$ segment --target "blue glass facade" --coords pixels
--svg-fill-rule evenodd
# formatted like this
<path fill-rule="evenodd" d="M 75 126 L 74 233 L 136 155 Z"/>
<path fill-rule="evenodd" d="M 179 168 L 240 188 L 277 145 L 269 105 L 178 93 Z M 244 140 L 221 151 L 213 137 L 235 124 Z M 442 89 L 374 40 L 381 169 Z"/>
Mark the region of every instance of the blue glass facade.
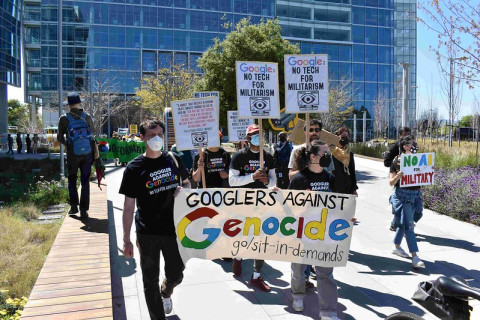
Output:
<path fill-rule="evenodd" d="M 21 0 L 2 0 L 0 3 L 0 82 L 15 86 L 20 87 L 21 83 L 21 11 L 22 5 Z"/>
<path fill-rule="evenodd" d="M 389 110 L 393 110 L 396 94 L 395 84 L 400 80 L 395 64 L 401 62 L 400 53 L 395 47 L 405 45 L 405 41 L 398 42 L 393 38 L 406 26 L 397 22 L 398 11 L 405 9 L 396 2 L 416 2 L 412 0 L 181 0 L 63 0 L 63 82 L 65 90 L 81 90 L 89 81 L 89 76 L 96 77 L 101 73 L 116 81 L 118 91 L 128 94 L 133 94 L 140 81 L 142 74 L 155 72 L 172 64 L 184 65 L 198 71 L 197 60 L 216 38 L 223 39 L 235 23 L 248 16 L 254 24 L 264 18 L 268 19 L 278 17 L 284 37 L 299 45 L 302 53 L 325 53 L 329 55 L 329 74 L 333 84 L 343 79 L 351 81 L 354 108 L 367 110 L 369 121 L 373 116 L 373 106 L 378 96 L 382 95 L 388 105 Z M 27 0 L 31 2 L 26 11 L 31 17 L 25 27 L 27 46 L 28 88 L 35 94 L 56 90 L 58 65 L 57 52 L 57 0 Z"/>

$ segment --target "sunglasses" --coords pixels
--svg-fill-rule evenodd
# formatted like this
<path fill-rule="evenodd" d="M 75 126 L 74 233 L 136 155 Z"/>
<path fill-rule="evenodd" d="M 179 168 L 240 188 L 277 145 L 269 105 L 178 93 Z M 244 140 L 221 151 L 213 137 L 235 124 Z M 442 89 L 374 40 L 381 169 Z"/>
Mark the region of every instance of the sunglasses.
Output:
<path fill-rule="evenodd" d="M 321 131 L 320 128 L 309 128 L 309 132 L 311 133 L 314 132 L 319 133 Z"/>

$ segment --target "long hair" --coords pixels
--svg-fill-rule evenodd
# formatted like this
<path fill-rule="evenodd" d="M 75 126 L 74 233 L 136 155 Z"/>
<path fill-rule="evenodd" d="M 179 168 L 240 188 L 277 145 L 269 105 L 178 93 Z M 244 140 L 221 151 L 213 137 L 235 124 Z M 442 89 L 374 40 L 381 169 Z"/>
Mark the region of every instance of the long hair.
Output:
<path fill-rule="evenodd" d="M 404 146 L 409 144 L 410 141 L 415 139 L 416 138 L 412 135 L 407 135 L 409 136 L 405 136 L 400 139 L 400 149 L 402 153 L 405 153 Z"/>
<path fill-rule="evenodd" d="M 327 144 L 324 142 L 319 140 L 315 140 L 307 147 L 303 147 L 297 150 L 296 155 L 295 153 L 294 168 L 296 170 L 301 170 L 309 166 L 310 164 L 310 155 L 313 154 L 318 154 L 321 146 Z"/>

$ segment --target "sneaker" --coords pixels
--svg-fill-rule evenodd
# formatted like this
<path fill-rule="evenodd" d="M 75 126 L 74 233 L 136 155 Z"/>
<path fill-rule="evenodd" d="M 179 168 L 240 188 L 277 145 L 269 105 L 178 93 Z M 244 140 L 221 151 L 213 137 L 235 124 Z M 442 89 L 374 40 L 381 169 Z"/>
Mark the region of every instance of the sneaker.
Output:
<path fill-rule="evenodd" d="M 393 248 L 395 249 L 391 252 L 394 254 L 404 258 L 409 258 L 409 254 L 406 253 L 403 248 L 399 247 L 397 248 Z"/>
<path fill-rule="evenodd" d="M 233 259 L 232 269 L 235 276 L 240 276 L 242 272 L 242 260 Z"/>
<path fill-rule="evenodd" d="M 425 265 L 423 261 L 421 261 L 421 260 L 418 256 L 414 256 L 413 258 L 412 256 L 412 266 L 415 268 L 421 268 L 425 267 Z"/>
<path fill-rule="evenodd" d="M 313 289 L 315 286 L 313 283 L 308 280 L 306 280 L 305 287 L 308 291 L 308 289 Z"/>
<path fill-rule="evenodd" d="M 261 276 L 256 279 L 253 279 L 253 274 L 250 280 L 250 284 L 254 286 L 256 286 L 263 291 L 269 292 L 271 289 L 269 285 L 264 281 L 263 277 L 261 277 Z"/>
<path fill-rule="evenodd" d="M 89 216 L 87 211 L 85 210 L 81 210 L 80 217 L 82 219 L 87 219 Z"/>
<path fill-rule="evenodd" d="M 320 320 L 341 320 L 340 318 L 334 315 L 330 316 L 322 316 L 321 315 Z"/>
<path fill-rule="evenodd" d="M 73 215 L 77 214 L 79 211 L 77 206 L 71 206 L 70 211 L 69 209 L 68 215 L 72 216 Z"/>
<path fill-rule="evenodd" d="M 389 228 L 389 230 L 395 232 L 397 228 L 394 224 L 391 224 Z"/>
<path fill-rule="evenodd" d="M 298 312 L 302 312 L 304 310 L 303 299 L 294 299 L 292 305 L 294 311 Z"/>
<path fill-rule="evenodd" d="M 173 306 L 172 300 L 169 296 L 169 298 L 163 297 L 163 301 L 164 313 L 166 314 L 170 314 L 172 312 Z"/>

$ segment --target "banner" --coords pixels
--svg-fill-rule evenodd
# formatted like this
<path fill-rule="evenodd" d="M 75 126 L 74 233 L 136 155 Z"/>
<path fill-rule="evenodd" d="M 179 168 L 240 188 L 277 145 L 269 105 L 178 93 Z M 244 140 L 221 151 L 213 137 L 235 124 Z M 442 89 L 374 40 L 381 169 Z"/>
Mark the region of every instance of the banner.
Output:
<path fill-rule="evenodd" d="M 219 91 L 203 91 L 199 92 L 194 92 L 193 98 L 202 98 L 206 97 L 213 96 L 219 97 Z"/>
<path fill-rule="evenodd" d="M 193 257 L 208 260 L 224 257 L 250 258 L 255 259 L 284 261 L 330 267 L 347 265 L 353 225 L 351 219 L 355 214 L 356 197 L 351 195 L 320 192 L 305 191 L 237 188 L 239 189 L 182 189 L 175 200 L 174 215 L 178 246 L 184 263 Z"/>
<path fill-rule="evenodd" d="M 246 130 L 251 124 L 255 124 L 253 119 L 238 119 L 238 111 L 227 111 L 228 125 L 228 136 L 229 142 L 235 142 L 246 141 Z"/>
<path fill-rule="evenodd" d="M 285 73 L 285 104 L 287 113 L 305 113 L 328 112 L 329 108 L 328 101 L 328 55 L 324 54 L 313 54 L 309 55 L 285 55 L 284 59 Z"/>
<path fill-rule="evenodd" d="M 175 101 L 171 102 L 172 111 L 175 129 L 176 146 L 178 150 L 183 150 L 200 149 L 206 147 L 220 147 L 219 128 L 219 97 L 204 97 L 206 98 L 191 99 Z"/>
<path fill-rule="evenodd" d="M 96 140 L 99 144 L 99 153 L 102 159 L 111 159 L 118 158 L 120 162 L 128 162 L 135 158 L 146 151 L 146 146 L 144 142 L 130 141 L 124 141 L 116 139 L 107 139 L 97 138 Z"/>
<path fill-rule="evenodd" d="M 266 62 L 248 62 L 236 61 L 236 68 L 237 107 L 239 112 L 239 118 L 252 118 L 256 119 L 271 118 L 280 118 L 280 109 L 278 77 L 278 64 Z"/>
<path fill-rule="evenodd" d="M 435 153 L 418 153 L 416 154 L 402 154 L 400 160 L 400 171 L 404 173 L 401 179 L 400 187 L 407 187 L 427 185 L 434 185 L 434 173 Z"/>

